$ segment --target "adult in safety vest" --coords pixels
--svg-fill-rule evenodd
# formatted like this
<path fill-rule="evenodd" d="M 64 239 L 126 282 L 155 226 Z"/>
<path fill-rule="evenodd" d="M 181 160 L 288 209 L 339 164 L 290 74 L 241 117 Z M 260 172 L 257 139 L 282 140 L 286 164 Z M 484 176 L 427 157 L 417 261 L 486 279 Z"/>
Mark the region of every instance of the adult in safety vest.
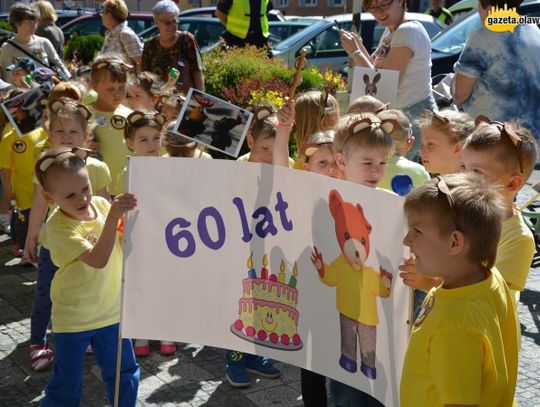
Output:
<path fill-rule="evenodd" d="M 447 9 L 442 6 L 443 0 L 432 0 L 432 7 L 426 10 L 424 14 L 429 14 L 442 23 L 446 25 L 450 25 L 453 21 L 451 12 Z"/>
<path fill-rule="evenodd" d="M 232 46 L 243 47 L 247 45 L 254 45 L 258 47 L 266 47 L 269 34 L 268 18 L 267 14 L 273 7 L 271 0 L 219 0 L 215 13 L 225 27 L 226 31 L 224 37 L 227 45 Z"/>

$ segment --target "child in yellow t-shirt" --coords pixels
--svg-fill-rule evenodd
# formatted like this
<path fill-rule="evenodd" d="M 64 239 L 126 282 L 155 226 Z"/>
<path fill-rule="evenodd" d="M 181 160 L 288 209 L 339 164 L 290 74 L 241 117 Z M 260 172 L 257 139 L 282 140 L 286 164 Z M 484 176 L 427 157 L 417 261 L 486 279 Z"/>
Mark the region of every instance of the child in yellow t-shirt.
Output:
<path fill-rule="evenodd" d="M 463 143 L 466 137 L 470 135 L 474 129 L 474 121 L 468 114 L 451 110 L 443 110 L 438 112 L 434 111 L 426 114 L 420 124 L 421 132 L 421 145 L 420 154 L 422 163 L 429 173 L 442 175 L 456 173 L 461 170 L 461 152 Z"/>
<path fill-rule="evenodd" d="M 6 134 L 0 143 L 0 166 L 4 193 L 3 198 L 7 204 L 11 203 L 14 210 L 13 212 L 15 228 L 12 232 L 14 247 L 14 255 L 22 257 L 27 235 L 28 223 L 33 197 L 33 183 L 35 158 L 37 145 L 48 136 L 42 126 L 20 137 L 13 128 L 10 133 Z M 24 263 L 29 264 L 26 258 L 23 258 Z"/>
<path fill-rule="evenodd" d="M 124 142 L 124 128 L 126 124 L 126 118 L 133 111 L 121 104 L 126 95 L 127 72 L 128 66 L 120 60 L 105 56 L 101 56 L 96 58 L 92 66 L 91 79 L 91 86 L 98 93 L 98 98 L 89 108 L 97 125 L 93 132 L 95 140 L 98 144 L 97 154 L 108 165 L 111 175 L 112 182 L 109 186 L 109 191 L 113 196 L 119 193 L 115 188 L 117 178 L 126 165 L 127 156 L 131 153 Z"/>
<path fill-rule="evenodd" d="M 418 317 L 414 322 L 405 357 L 400 387 L 400 407 L 464 405 L 471 406 L 512 406 L 517 378 L 518 354 L 518 327 L 512 294 L 494 265 L 505 209 L 503 200 L 497 189 L 489 186 L 478 174 L 463 173 L 438 177 L 410 192 L 404 206 L 409 231 L 403 241 L 416 257 L 416 268 L 421 275 L 443 279 L 443 283 L 428 293 Z"/>
<path fill-rule="evenodd" d="M 123 214 L 136 206 L 136 198 L 129 193 L 116 196 L 111 205 L 105 198 L 93 196 L 85 161 L 87 150 L 59 148 L 48 151 L 36 164 L 36 175 L 43 188 L 46 201 L 57 205 L 46 225 L 44 232 L 44 242 L 51 252 L 51 258 L 58 268 L 51 286 L 52 310 L 52 326 L 55 338 L 56 356 L 54 372 L 45 391 L 45 397 L 40 404 L 45 407 L 64 405 L 80 405 L 83 369 L 86 348 L 91 345 L 97 363 L 101 369 L 103 379 L 107 386 L 109 400 L 112 405 L 114 398 L 116 365 L 119 329 L 122 256 L 120 237 L 117 233 L 118 223 Z M 122 343 L 119 396 L 119 406 L 135 406 L 140 370 L 135 358 L 130 340 L 124 339 Z"/>
<path fill-rule="evenodd" d="M 34 182 L 34 195 L 29 220 L 28 234 L 25 246 L 25 256 L 33 263 L 38 265 L 37 280 L 32 307 L 30 347 L 28 353 L 32 369 L 38 371 L 46 370 L 54 361 L 53 351 L 47 345 L 46 331 L 50 321 L 51 311 L 50 286 L 57 268 L 51 261 L 49 250 L 42 241 L 38 242 L 40 232 L 46 217 L 48 210 L 54 210 L 54 205 L 50 209 L 43 195 L 43 188 L 35 177 Z M 48 139 L 41 142 L 45 149 L 61 147 L 71 148 L 84 146 L 89 136 L 90 131 L 89 127 L 90 113 L 85 107 L 76 101 L 65 97 L 53 98 L 51 93 L 48 109 L 49 113 L 48 130 Z M 110 181 L 109 169 L 105 163 L 89 156 L 85 161 L 93 191 L 106 199 L 110 199 L 107 188 Z M 37 244 L 42 243 L 38 255 Z"/>

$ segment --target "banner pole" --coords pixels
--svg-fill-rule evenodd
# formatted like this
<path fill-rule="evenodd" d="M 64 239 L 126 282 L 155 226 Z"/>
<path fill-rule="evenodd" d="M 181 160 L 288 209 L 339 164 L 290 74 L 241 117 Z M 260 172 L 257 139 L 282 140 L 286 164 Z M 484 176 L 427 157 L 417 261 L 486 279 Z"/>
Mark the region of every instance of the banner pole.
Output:
<path fill-rule="evenodd" d="M 118 407 L 119 397 L 120 376 L 121 366 L 122 344 L 122 339 L 121 330 L 119 329 L 118 337 L 118 341 L 117 348 L 118 348 L 117 353 L 116 374 L 115 379 L 114 402 L 114 407 Z"/>
<path fill-rule="evenodd" d="M 352 17 L 352 26 L 351 31 L 357 33 L 361 38 L 361 15 L 363 3 L 363 0 L 353 0 L 352 9 L 353 16 Z M 349 56 L 348 63 L 347 88 L 348 93 L 350 94 L 352 89 L 352 85 L 354 78 L 354 64 L 351 58 Z"/>

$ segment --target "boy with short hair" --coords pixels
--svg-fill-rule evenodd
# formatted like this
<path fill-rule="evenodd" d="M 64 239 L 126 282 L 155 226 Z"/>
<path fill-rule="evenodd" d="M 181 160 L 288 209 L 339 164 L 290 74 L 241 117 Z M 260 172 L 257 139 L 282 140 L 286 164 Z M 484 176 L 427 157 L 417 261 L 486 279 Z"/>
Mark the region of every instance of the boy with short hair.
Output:
<path fill-rule="evenodd" d="M 91 345 L 96 361 L 101 368 L 103 380 L 106 384 L 110 403 L 113 405 L 119 328 L 122 261 L 122 250 L 117 232 L 119 220 L 125 212 L 136 207 L 136 200 L 132 194 L 118 195 L 110 205 L 106 199 L 93 195 L 85 162 L 88 150 L 62 147 L 47 151 L 36 163 L 36 175 L 44 190 L 43 194 L 47 201 L 58 205 L 51 215 L 44 229 L 44 245 L 50 250 L 51 258 L 58 268 L 51 286 L 52 312 L 52 328 L 55 338 L 56 355 L 54 371 L 40 406 L 79 405 L 82 391 L 82 378 L 86 348 Z M 130 340 L 125 338 L 122 343 L 119 396 L 119 405 L 125 407 L 135 406 L 140 372 Z"/>
<path fill-rule="evenodd" d="M 413 326 L 403 367 L 400 389 L 400 403 L 401 407 L 418 406 L 420 399 L 425 406 L 512 406 L 517 378 L 518 352 L 519 347 L 517 317 L 510 291 L 494 265 L 505 208 L 503 200 L 497 189 L 488 186 L 485 180 L 473 173 L 462 173 L 436 178 L 410 192 L 404 206 L 409 228 L 403 243 L 415 254 L 418 273 L 445 280 L 442 284 L 430 291 Z"/>

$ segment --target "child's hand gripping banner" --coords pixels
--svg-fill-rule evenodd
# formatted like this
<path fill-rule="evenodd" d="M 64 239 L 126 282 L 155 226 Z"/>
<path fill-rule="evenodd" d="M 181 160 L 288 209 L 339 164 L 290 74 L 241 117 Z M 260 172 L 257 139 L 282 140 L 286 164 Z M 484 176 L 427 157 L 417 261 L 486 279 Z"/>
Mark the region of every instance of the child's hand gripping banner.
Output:
<path fill-rule="evenodd" d="M 370 393 L 387 406 L 398 406 L 398 390 L 408 334 L 409 292 L 398 276 L 398 266 L 404 255 L 402 241 L 405 231 L 402 198 L 385 192 L 315 174 L 266 165 L 225 161 L 138 157 L 129 160 L 129 190 L 138 198 L 138 209 L 128 216 L 125 226 L 125 258 L 121 332 L 124 337 L 157 339 L 196 343 L 262 355 L 315 371 Z"/>

